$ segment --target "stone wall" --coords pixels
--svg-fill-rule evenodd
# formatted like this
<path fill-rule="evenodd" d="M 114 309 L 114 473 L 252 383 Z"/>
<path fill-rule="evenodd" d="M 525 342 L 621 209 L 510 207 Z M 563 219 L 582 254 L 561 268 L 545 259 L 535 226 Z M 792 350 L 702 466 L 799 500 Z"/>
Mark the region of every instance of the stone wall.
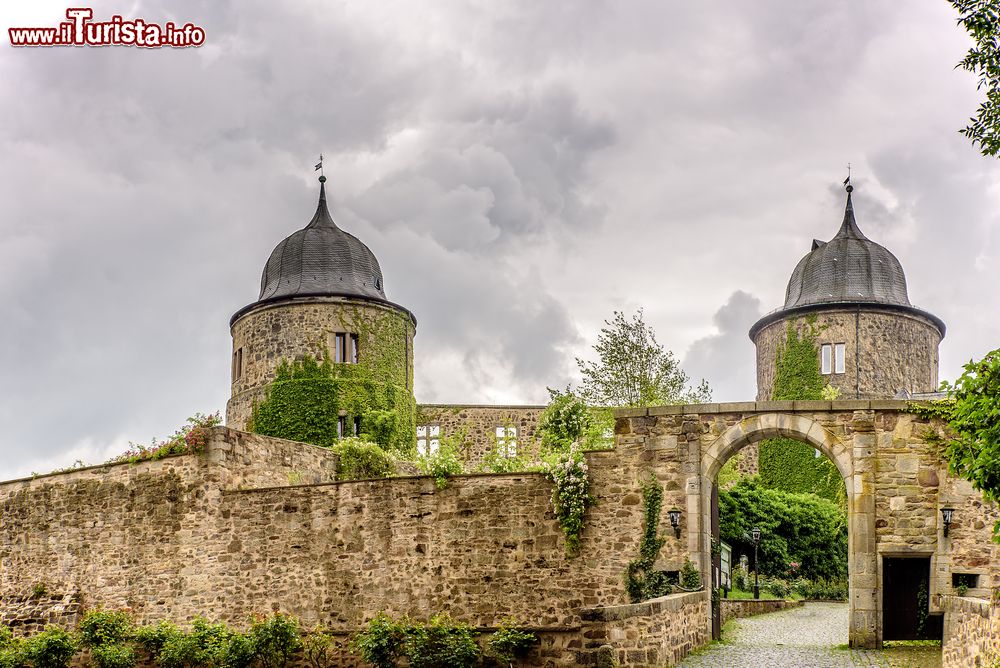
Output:
<path fill-rule="evenodd" d="M 1000 656 L 1000 608 L 986 600 L 948 596 L 945 600 L 944 636 L 942 650 L 942 667 L 947 668 L 993 667 Z"/>
<path fill-rule="evenodd" d="M 693 650 L 705 644 L 711 639 L 709 626 L 710 600 L 709 591 L 669 595 L 641 603 L 584 610 L 583 635 L 584 665 L 617 665 L 623 667 L 654 667 L 675 665 Z M 612 658 L 617 664 L 608 663 L 607 658 Z"/>
<path fill-rule="evenodd" d="M 518 452 L 524 452 L 533 455 L 537 454 L 538 446 L 535 436 L 539 416 L 546 406 L 492 406 L 437 404 L 420 404 L 417 409 L 417 426 L 439 426 L 441 436 L 453 436 L 460 433 L 465 433 L 464 441 L 469 447 L 465 455 L 468 465 L 473 468 L 481 464 L 484 456 L 496 447 L 496 427 L 517 427 Z"/>
<path fill-rule="evenodd" d="M 803 601 L 798 601 L 779 599 L 731 599 L 721 598 L 720 602 L 721 616 L 721 624 L 724 625 L 732 619 L 743 618 L 774 612 L 790 608 L 803 606 Z"/>
<path fill-rule="evenodd" d="M 903 388 L 910 393 L 935 391 L 938 387 L 938 348 L 942 335 L 931 321 L 917 315 L 868 307 L 859 310 L 833 308 L 817 311 L 808 316 L 802 315 L 776 321 L 761 328 L 754 340 L 756 346 L 758 402 L 772 399 L 776 354 L 779 346 L 785 341 L 788 321 L 796 328 L 806 327 L 810 317 L 815 317 L 815 325 L 820 329 L 816 343 L 846 343 L 845 373 L 825 375 L 824 379 L 840 390 L 842 399 L 890 399 Z M 855 343 L 858 337 L 861 342 L 860 351 Z M 860 374 L 860 395 L 857 394 Z"/>
<path fill-rule="evenodd" d="M 367 368 L 379 382 L 392 383 L 413 393 L 413 339 L 416 326 L 408 312 L 385 304 L 357 299 L 326 297 L 303 300 L 292 300 L 263 305 L 248 312 L 232 324 L 233 356 L 231 398 L 227 404 L 226 423 L 232 428 L 245 429 L 253 404 L 263 398 L 266 387 L 274 378 L 276 368 L 282 359 L 293 360 L 307 354 L 320 358 L 333 349 L 332 334 L 339 332 L 359 334 L 359 365 Z M 238 378 L 236 357 L 239 353 L 243 364 Z"/>

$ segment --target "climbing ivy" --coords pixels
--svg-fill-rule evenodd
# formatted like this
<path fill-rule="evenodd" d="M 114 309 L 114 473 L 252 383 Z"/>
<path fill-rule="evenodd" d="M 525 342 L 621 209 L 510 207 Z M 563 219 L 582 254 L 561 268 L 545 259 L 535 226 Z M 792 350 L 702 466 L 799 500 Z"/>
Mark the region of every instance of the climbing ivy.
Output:
<path fill-rule="evenodd" d="M 639 546 L 639 557 L 628 564 L 624 574 L 626 592 L 631 602 L 636 603 L 668 594 L 672 590 L 665 571 L 656 571 L 653 567 L 666 540 L 658 531 L 662 507 L 663 491 L 656 477 L 651 474 L 643 483 L 642 491 L 644 506 L 643 528 Z"/>
<path fill-rule="evenodd" d="M 254 407 L 249 427 L 252 432 L 329 447 L 337 442 L 337 429 L 341 411 L 346 412 L 348 433 L 353 427 L 355 418 L 360 418 L 362 434 L 388 451 L 408 453 L 413 449 L 415 441 L 415 405 L 412 393 L 398 384 L 375 380 L 370 371 L 360 365 L 332 364 L 327 357 L 320 361 L 309 354 L 296 361 L 282 360 L 276 371 L 275 379 L 268 389 L 266 398 Z"/>
<path fill-rule="evenodd" d="M 798 493 L 811 492 L 828 499 L 846 504 L 846 489 L 841 474 L 832 461 L 823 456 L 816 456 L 813 446 L 794 439 L 779 438 L 766 440 L 760 443 L 758 453 L 758 470 L 761 482 L 768 487 Z M 788 323 L 784 342 L 778 347 L 776 358 L 776 370 L 772 396 L 773 400 L 823 400 L 826 385 L 820 372 L 816 339 L 821 330 L 814 316 L 810 316 L 798 328 Z"/>

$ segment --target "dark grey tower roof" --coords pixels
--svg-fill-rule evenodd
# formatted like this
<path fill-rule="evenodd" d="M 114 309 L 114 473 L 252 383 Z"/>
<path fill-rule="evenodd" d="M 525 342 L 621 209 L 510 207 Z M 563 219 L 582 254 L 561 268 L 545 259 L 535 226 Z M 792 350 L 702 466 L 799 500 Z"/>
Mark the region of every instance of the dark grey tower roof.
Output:
<path fill-rule="evenodd" d="M 837 234 L 828 242 L 814 240 L 811 252 L 801 259 L 793 271 L 786 290 L 785 309 L 808 304 L 851 301 L 885 304 L 910 305 L 904 272 L 897 258 L 884 247 L 868 239 L 860 230 L 855 219 L 851 195 L 852 188 L 848 186 L 848 196 L 843 222 Z"/>
<path fill-rule="evenodd" d="M 866 237 L 857 226 L 852 201 L 853 186 L 847 186 L 847 200 L 843 222 L 837 234 L 828 242 L 813 240 L 811 251 L 798 262 L 789 280 L 783 307 L 765 316 L 752 326 L 750 332 L 751 340 L 764 325 L 794 314 L 834 306 L 887 309 L 908 312 L 930 319 L 944 336 L 945 324 L 937 317 L 913 306 L 908 299 L 905 274 L 899 261 L 889 250 Z"/>
<path fill-rule="evenodd" d="M 338 227 L 329 213 L 325 191 L 325 177 L 321 177 L 320 195 L 316 211 L 309 223 L 280 242 L 273 250 L 262 273 L 260 294 L 258 300 L 237 312 L 231 319 L 231 324 L 244 314 L 259 305 L 289 299 L 315 297 L 349 297 L 384 303 L 406 312 L 416 322 L 410 312 L 388 301 L 384 291 L 382 273 L 378 262 L 371 250 L 357 238 Z"/>
<path fill-rule="evenodd" d="M 266 264 L 262 275 L 259 301 L 304 295 L 331 295 L 356 296 L 386 300 L 382 280 L 382 273 L 377 260 L 368 247 L 354 236 L 340 229 L 333 220 L 328 210 L 325 192 L 325 183 L 321 183 L 320 195 L 316 212 L 307 226 L 284 239 L 273 250 Z"/>

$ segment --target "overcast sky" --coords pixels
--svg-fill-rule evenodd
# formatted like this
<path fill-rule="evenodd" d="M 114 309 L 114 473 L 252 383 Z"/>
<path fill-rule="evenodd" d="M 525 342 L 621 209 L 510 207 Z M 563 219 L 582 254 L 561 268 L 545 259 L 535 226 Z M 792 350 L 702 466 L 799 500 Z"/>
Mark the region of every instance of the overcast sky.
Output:
<path fill-rule="evenodd" d="M 902 260 L 912 302 L 943 318 L 949 329 L 941 348 L 941 377 L 955 378 L 962 363 L 1000 345 L 998 161 L 981 157 L 958 132 L 979 103 L 973 76 L 953 68 L 970 44 L 945 0 L 896 1 L 676 2 L 525 1 L 155 2 L 93 3 L 95 16 L 196 23 L 206 30 L 207 45 L 190 49 L 87 48 L 11 49 L 6 36 L 10 26 L 57 25 L 66 4 L 4 3 L 0 76 L 0 479 L 108 457 L 134 442 L 168 435 L 193 412 L 223 411 L 229 393 L 230 315 L 257 297 L 261 270 L 274 245 L 310 220 L 317 195 L 315 158 L 324 153 L 333 218 L 371 247 L 382 265 L 387 296 L 417 314 L 416 393 L 419 402 L 544 403 L 547 388 L 578 381 L 574 356 L 586 356 L 605 317 L 639 308 L 693 378 L 707 378 L 717 400 L 748 400 L 755 396 L 754 355 L 746 330 L 759 315 L 781 305 L 788 276 L 813 239 L 833 237 L 843 216 L 845 165 L 852 163 L 858 225 Z"/>

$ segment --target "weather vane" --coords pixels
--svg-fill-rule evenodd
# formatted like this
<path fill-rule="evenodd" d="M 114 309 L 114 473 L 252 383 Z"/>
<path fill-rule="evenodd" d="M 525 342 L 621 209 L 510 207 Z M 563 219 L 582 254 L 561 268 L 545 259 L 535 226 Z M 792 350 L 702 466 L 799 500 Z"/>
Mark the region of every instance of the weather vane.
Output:
<path fill-rule="evenodd" d="M 315 166 L 314 171 L 319 170 L 321 173 L 320 180 L 325 182 L 325 176 L 323 170 L 323 157 L 321 153 L 319 157 L 319 162 Z"/>
<path fill-rule="evenodd" d="M 847 165 L 848 173 L 848 177 L 844 180 L 843 184 L 847 187 L 850 183 L 851 175 L 851 166 L 849 162 Z"/>

